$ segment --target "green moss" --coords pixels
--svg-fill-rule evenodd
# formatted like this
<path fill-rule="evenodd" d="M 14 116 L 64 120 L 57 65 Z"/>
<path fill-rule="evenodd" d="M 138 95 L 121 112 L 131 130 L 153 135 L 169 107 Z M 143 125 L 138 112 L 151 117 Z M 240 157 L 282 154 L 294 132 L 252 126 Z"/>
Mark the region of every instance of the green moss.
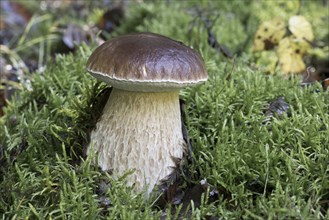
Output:
<path fill-rule="evenodd" d="M 125 25 L 120 28 L 116 34 L 132 31 L 152 31 L 172 37 L 196 48 L 203 55 L 209 74 L 209 81 L 201 86 L 186 89 L 181 92 L 181 97 L 186 103 L 186 117 L 185 121 L 194 149 L 195 164 L 190 166 L 192 182 L 197 182 L 204 178 L 210 183 L 220 188 L 225 188 L 231 195 L 229 199 L 222 194 L 217 203 L 208 204 L 204 195 L 200 208 L 193 204 L 189 219 L 203 219 L 210 215 L 230 219 L 284 219 L 288 218 L 307 219 L 328 218 L 329 182 L 329 110 L 329 101 L 328 92 L 323 92 L 320 83 L 306 88 L 300 87 L 298 77 L 285 81 L 278 75 L 264 75 L 261 70 L 255 70 L 250 67 L 251 54 L 247 52 L 234 60 L 228 60 L 208 46 L 204 27 L 200 21 L 191 28 L 195 15 L 189 11 L 191 4 L 175 5 L 149 3 L 132 8 Z M 45 74 L 35 74 L 32 81 L 32 90 L 23 89 L 6 109 L 6 115 L 0 119 L 0 145 L 4 150 L 0 172 L 0 212 L 5 220 L 10 218 L 51 219 L 159 219 L 163 211 L 152 207 L 154 199 L 144 200 L 142 195 L 134 193 L 125 185 L 124 178 L 115 180 L 92 165 L 93 157 L 87 158 L 83 155 L 88 139 L 88 135 L 95 123 L 100 95 L 106 85 L 97 82 L 85 70 L 85 63 L 93 48 L 82 46 L 76 55 L 58 56 L 55 63 L 48 65 Z M 246 8 L 232 7 L 242 1 L 236 1 L 232 6 L 219 0 L 222 10 L 214 28 L 220 42 L 226 44 L 235 52 L 246 37 L 243 22 L 238 13 L 246 15 Z M 289 112 L 281 117 L 277 117 L 267 123 L 264 112 L 270 102 L 282 95 L 290 107 Z M 103 195 L 109 199 L 107 206 L 100 202 L 99 189 L 103 181 L 109 183 L 109 188 Z M 207 1 L 203 1 L 203 10 L 210 11 Z M 211 1 L 210 6 L 215 8 L 220 6 Z M 163 212 L 170 213 L 170 207 Z"/>

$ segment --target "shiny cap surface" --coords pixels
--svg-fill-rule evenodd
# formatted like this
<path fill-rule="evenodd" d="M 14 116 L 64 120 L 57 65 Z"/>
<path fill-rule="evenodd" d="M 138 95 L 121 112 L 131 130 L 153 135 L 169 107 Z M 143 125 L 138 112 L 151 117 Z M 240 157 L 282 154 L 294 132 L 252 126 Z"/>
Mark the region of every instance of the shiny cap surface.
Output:
<path fill-rule="evenodd" d="M 207 74 L 203 60 L 199 54 L 194 50 L 182 44 L 182 43 L 160 35 L 151 33 L 138 33 L 134 34 L 129 34 L 115 37 L 98 47 L 89 58 L 87 64 L 87 70 L 95 77 L 117 88 L 126 90 L 137 91 L 168 91 L 185 87 L 190 85 L 202 83 L 207 80 Z"/>

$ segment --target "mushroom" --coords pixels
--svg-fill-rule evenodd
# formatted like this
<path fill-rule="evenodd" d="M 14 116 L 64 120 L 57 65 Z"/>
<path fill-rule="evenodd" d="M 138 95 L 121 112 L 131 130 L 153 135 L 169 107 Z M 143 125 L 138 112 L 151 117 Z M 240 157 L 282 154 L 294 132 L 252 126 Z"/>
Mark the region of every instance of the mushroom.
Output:
<path fill-rule="evenodd" d="M 100 80 L 105 82 L 113 87 L 112 91 L 104 108 L 101 116 L 90 136 L 90 143 L 87 150 L 88 155 L 92 150 L 98 154 L 98 164 L 102 170 L 109 170 L 115 178 L 131 170 L 135 170 L 127 178 L 127 184 L 138 191 L 144 191 L 148 194 L 163 180 L 172 173 L 175 166 L 174 158 L 182 159 L 186 146 L 182 133 L 182 126 L 179 101 L 179 89 L 192 85 L 197 85 L 207 80 L 207 73 L 201 56 L 195 51 L 179 42 L 157 34 L 149 33 L 135 33 L 112 38 L 97 48 L 88 59 L 87 68 L 91 75 Z"/>

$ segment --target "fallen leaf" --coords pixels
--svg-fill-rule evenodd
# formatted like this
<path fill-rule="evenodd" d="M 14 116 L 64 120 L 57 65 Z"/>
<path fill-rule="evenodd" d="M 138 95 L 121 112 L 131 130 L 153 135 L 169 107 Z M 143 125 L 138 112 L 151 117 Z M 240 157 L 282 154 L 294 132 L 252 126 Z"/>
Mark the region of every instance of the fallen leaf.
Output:
<path fill-rule="evenodd" d="M 303 60 L 304 55 L 310 47 L 308 43 L 303 40 L 300 40 L 292 36 L 290 36 L 282 39 L 279 44 L 277 50 L 277 54 L 279 61 L 280 68 L 285 74 L 292 73 L 301 73 L 305 70 L 306 66 Z"/>
<path fill-rule="evenodd" d="M 279 18 L 274 18 L 274 19 L 267 21 L 263 22 L 258 28 L 256 32 L 254 37 L 253 50 L 254 51 L 270 50 L 276 46 L 286 33 L 286 28 L 285 24 L 283 20 Z"/>
<path fill-rule="evenodd" d="M 296 15 L 298 16 L 292 16 L 289 20 L 289 24 L 288 28 L 293 35 L 300 40 L 306 40 L 310 42 L 313 41 L 314 37 L 311 24 L 307 21 L 305 17 L 300 15 Z"/>

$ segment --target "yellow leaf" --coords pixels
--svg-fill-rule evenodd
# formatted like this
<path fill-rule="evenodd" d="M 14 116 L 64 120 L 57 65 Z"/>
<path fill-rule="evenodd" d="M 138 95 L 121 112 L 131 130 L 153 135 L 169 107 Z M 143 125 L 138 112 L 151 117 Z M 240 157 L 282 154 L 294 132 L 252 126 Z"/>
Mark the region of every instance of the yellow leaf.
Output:
<path fill-rule="evenodd" d="M 304 41 L 298 40 L 297 41 L 295 37 L 291 36 L 290 37 L 286 37 L 281 40 L 278 46 L 277 50 L 277 54 L 279 61 L 280 68 L 283 72 L 287 74 L 290 73 L 302 73 L 305 69 L 306 68 L 305 64 L 303 60 L 303 56 L 306 52 L 308 48 L 308 44 Z"/>
<path fill-rule="evenodd" d="M 271 20 L 263 22 L 258 28 L 258 29 L 255 34 L 254 38 L 253 51 L 259 51 L 272 49 L 274 46 L 278 44 L 278 43 L 286 33 L 286 29 L 285 24 L 283 20 L 279 18 L 275 18 Z"/>
<path fill-rule="evenodd" d="M 314 38 L 311 24 L 307 21 L 305 17 L 298 15 L 296 16 L 292 16 L 289 20 L 289 25 L 288 27 L 291 33 L 297 38 L 309 41 L 312 41 Z"/>

